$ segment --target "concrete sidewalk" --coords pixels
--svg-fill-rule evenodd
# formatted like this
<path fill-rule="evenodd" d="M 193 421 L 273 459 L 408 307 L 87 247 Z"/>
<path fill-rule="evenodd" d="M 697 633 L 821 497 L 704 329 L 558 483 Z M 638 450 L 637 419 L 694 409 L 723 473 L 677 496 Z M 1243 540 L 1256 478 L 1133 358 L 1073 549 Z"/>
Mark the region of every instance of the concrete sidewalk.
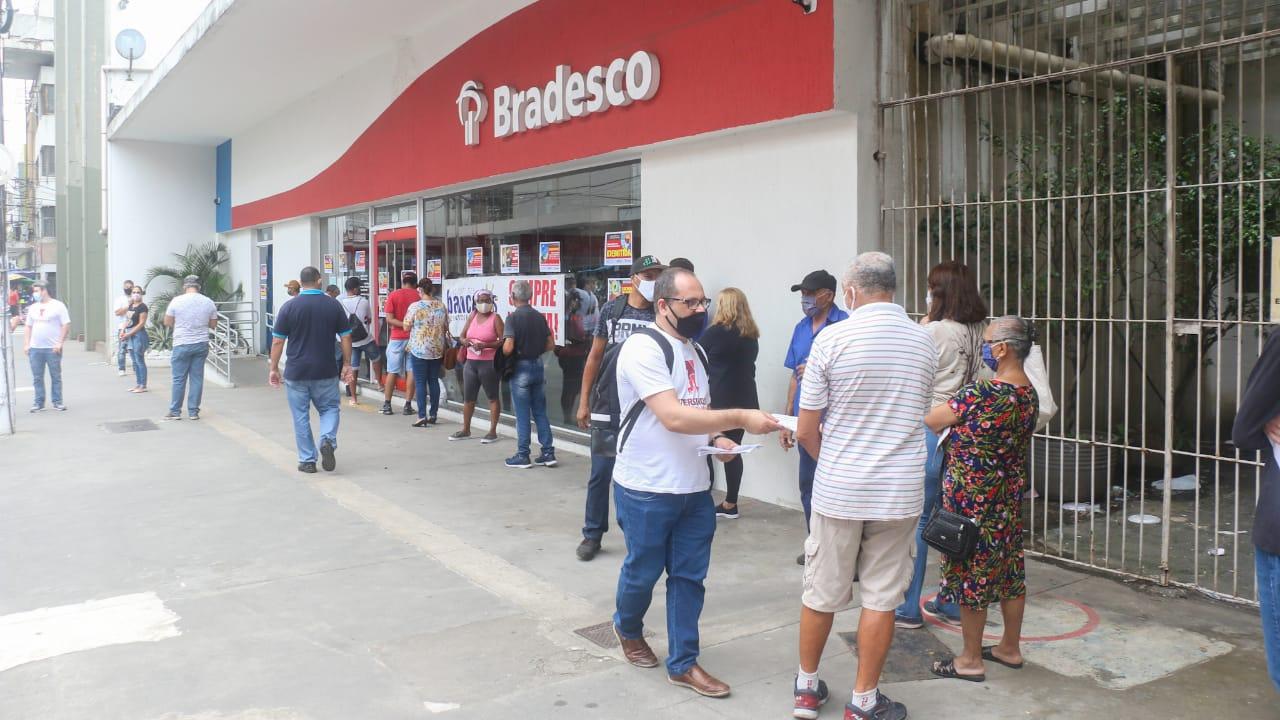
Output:
<path fill-rule="evenodd" d="M 283 392 L 268 388 L 206 389 L 201 422 L 159 423 L 168 401 L 168 369 L 152 373 L 151 393 L 135 396 L 99 355 L 69 349 L 64 362 L 66 412 L 20 413 L 18 435 L 0 441 L 0 719 L 258 720 L 448 718 L 789 718 L 796 649 L 803 519 L 795 511 L 745 500 L 740 520 L 719 522 L 703 620 L 703 666 L 734 686 L 731 698 L 710 701 L 665 683 L 664 671 L 631 668 L 589 628 L 608 623 L 623 541 L 616 529 L 605 537 L 605 552 L 591 564 L 575 560 L 588 460 L 563 450 L 558 468 L 511 471 L 501 465 L 514 443 L 446 442 L 456 423 L 415 431 L 407 418 L 344 407 L 336 473 L 299 474 Z M 1280 700 L 1266 676 L 1256 611 L 1185 598 L 1030 560 L 1025 670 L 990 667 L 985 685 L 931 678 L 928 661 L 957 647 L 960 636 L 950 627 L 898 632 L 883 688 L 918 718 L 1230 717 L 1234 720 L 1280 717 Z M 859 614 L 856 607 L 839 615 L 822 670 L 834 696 L 821 717 L 840 718 L 857 663 L 848 643 Z M 655 650 L 666 656 L 661 586 L 649 615 Z M 31 385 L 20 357 L 19 387 Z"/>

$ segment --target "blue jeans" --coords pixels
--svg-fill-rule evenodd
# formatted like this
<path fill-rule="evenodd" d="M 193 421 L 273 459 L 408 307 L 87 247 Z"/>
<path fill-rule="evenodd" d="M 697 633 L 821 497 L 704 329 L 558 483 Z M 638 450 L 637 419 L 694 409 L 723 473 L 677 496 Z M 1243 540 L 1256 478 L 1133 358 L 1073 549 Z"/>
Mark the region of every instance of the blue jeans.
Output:
<path fill-rule="evenodd" d="M 938 435 L 925 428 L 925 442 L 927 454 L 925 469 L 923 509 L 919 519 L 916 535 L 917 552 L 915 558 L 912 579 L 905 593 L 904 601 L 895 611 L 896 616 L 913 620 L 922 620 L 921 607 L 921 597 L 930 548 L 923 538 L 923 531 L 932 513 L 939 503 L 940 496 L 943 453 L 938 452 Z M 953 618 L 959 617 L 959 607 L 953 602 L 946 602 L 939 596 L 939 608 L 942 613 Z"/>
<path fill-rule="evenodd" d="M 317 458 L 317 448 L 311 431 L 310 418 L 310 405 L 314 404 L 319 415 L 321 442 L 328 441 L 336 448 L 340 413 L 340 394 L 337 377 L 318 380 L 285 381 L 288 401 L 292 415 L 299 462 L 315 462 Z"/>
<path fill-rule="evenodd" d="M 43 408 L 46 400 L 44 378 L 44 374 L 46 367 L 49 373 L 52 398 L 53 405 L 59 405 L 63 404 L 62 389 L 61 362 L 62 356 L 51 348 L 30 348 L 28 355 L 35 393 L 33 406 Z"/>
<path fill-rule="evenodd" d="M 592 454 L 585 509 L 585 518 L 582 533 L 584 538 L 589 539 L 600 540 L 609 528 L 609 495 L 616 457 L 605 457 Z"/>
<path fill-rule="evenodd" d="M 415 382 L 417 409 L 419 419 L 433 418 L 437 416 L 440 397 L 440 388 L 439 379 L 442 360 L 438 358 L 434 359 L 424 359 L 410 354 L 411 367 Z M 425 402 L 429 393 L 430 399 L 430 406 L 429 413 Z"/>
<path fill-rule="evenodd" d="M 1277 690 L 1280 691 L 1280 555 L 1271 553 L 1255 546 L 1255 561 L 1262 628 L 1267 661 L 1270 677 Z"/>
<path fill-rule="evenodd" d="M 553 437 L 547 412 L 544 382 L 544 371 L 541 359 L 533 360 L 521 359 L 516 361 L 515 369 L 510 381 L 510 390 L 516 414 L 517 444 L 517 455 L 526 456 L 530 454 L 530 416 L 537 427 L 538 440 L 543 452 L 553 449 Z"/>
<path fill-rule="evenodd" d="M 806 523 L 806 532 L 810 525 L 812 489 L 817 465 L 816 459 L 810 456 L 798 443 L 796 447 L 799 452 L 799 488 L 802 506 Z"/>
<path fill-rule="evenodd" d="M 696 663 L 699 653 L 699 621 L 704 602 L 704 581 L 708 573 L 712 542 L 716 527 L 715 506 L 709 491 L 687 494 L 654 493 L 631 490 L 615 484 L 614 492 L 619 524 L 624 534 L 628 551 L 619 575 L 614 622 L 622 638 L 637 639 L 643 637 L 643 619 L 651 603 L 654 586 L 664 571 L 667 575 L 666 594 L 668 647 L 667 670 L 670 675 L 681 675 Z"/>
<path fill-rule="evenodd" d="M 137 386 L 146 388 L 148 375 L 145 357 L 145 353 L 149 347 L 149 337 L 145 331 L 141 331 L 127 338 L 128 347 L 134 364 L 135 377 Z"/>
<path fill-rule="evenodd" d="M 205 365 L 209 349 L 208 342 L 174 346 L 171 356 L 172 384 L 169 412 L 171 416 L 181 414 L 184 389 L 187 395 L 187 407 L 190 417 L 199 414 L 202 395 Z"/>

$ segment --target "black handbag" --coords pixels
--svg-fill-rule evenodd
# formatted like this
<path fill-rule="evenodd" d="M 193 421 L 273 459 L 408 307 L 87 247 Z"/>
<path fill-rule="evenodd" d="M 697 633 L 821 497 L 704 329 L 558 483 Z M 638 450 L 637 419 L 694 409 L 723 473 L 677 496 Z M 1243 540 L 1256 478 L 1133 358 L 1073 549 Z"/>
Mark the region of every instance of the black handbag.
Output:
<path fill-rule="evenodd" d="M 947 555 L 951 561 L 964 561 L 969 559 L 975 551 L 979 534 L 979 527 L 974 520 L 939 507 L 933 512 L 923 532 L 923 538 L 928 545 Z"/>

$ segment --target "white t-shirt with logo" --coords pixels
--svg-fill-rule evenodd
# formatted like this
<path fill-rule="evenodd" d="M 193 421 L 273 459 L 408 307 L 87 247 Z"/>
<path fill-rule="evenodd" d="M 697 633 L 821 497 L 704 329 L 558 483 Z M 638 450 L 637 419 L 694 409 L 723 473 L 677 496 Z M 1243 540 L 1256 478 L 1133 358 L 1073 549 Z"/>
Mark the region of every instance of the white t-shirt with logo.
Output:
<path fill-rule="evenodd" d="M 631 490 L 660 493 L 687 494 L 705 491 L 710 488 L 710 478 L 705 458 L 697 456 L 697 448 L 708 443 L 708 434 L 681 434 L 668 431 L 647 407 L 639 416 L 616 460 L 613 477 L 615 482 Z M 657 340 L 645 334 L 635 334 L 622 345 L 617 362 L 617 388 L 621 412 L 624 417 L 633 404 L 664 391 L 673 390 L 681 403 L 690 407 L 705 409 L 709 407 L 709 386 L 705 370 L 692 342 L 679 340 L 659 330 L 665 342 L 670 344 L 674 352 L 673 368 L 668 371 L 664 354 Z"/>
<path fill-rule="evenodd" d="M 26 325 L 29 336 L 29 347 L 40 349 L 52 349 L 61 339 L 62 326 L 70 324 L 69 313 L 65 305 L 56 299 L 49 299 L 42 302 L 34 303 L 29 306 Z"/>

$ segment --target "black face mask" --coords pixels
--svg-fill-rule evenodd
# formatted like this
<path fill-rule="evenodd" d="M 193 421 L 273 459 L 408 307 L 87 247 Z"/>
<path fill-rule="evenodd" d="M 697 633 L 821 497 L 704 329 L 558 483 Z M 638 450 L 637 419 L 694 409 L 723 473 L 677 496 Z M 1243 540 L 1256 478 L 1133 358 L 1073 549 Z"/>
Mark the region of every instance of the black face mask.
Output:
<path fill-rule="evenodd" d="M 697 337 L 705 327 L 706 319 L 706 312 L 696 312 L 689 316 L 685 317 L 678 317 L 672 310 L 669 322 L 672 324 L 678 335 L 686 339 L 691 339 Z"/>

